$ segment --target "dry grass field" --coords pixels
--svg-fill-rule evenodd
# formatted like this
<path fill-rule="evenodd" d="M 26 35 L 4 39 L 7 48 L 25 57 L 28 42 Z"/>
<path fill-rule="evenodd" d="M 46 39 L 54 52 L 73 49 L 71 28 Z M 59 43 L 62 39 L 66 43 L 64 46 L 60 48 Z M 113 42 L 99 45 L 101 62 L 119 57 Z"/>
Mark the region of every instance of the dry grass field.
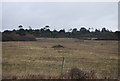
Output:
<path fill-rule="evenodd" d="M 51 78 L 51 77 L 55 78 L 55 76 L 59 76 L 61 73 L 61 67 L 62 57 L 65 57 L 65 61 L 64 72 L 68 71 L 70 69 L 75 67 L 88 71 L 94 70 L 99 76 L 101 78 L 107 77 L 112 78 L 117 78 L 118 68 L 118 41 L 112 41 L 98 40 L 100 41 L 92 40 L 83 40 L 68 38 L 38 38 L 38 41 L 33 41 L 19 42 L 15 41 L 11 42 L 3 42 L 2 45 L 2 57 L 3 63 L 2 61 L 3 67 L 2 69 L 3 73 L 3 78 L 12 78 L 16 77 L 21 78 L 29 78 L 36 77 L 40 79 L 41 78 Z M 56 45 L 60 45 L 64 47 L 62 48 L 51 48 Z"/>

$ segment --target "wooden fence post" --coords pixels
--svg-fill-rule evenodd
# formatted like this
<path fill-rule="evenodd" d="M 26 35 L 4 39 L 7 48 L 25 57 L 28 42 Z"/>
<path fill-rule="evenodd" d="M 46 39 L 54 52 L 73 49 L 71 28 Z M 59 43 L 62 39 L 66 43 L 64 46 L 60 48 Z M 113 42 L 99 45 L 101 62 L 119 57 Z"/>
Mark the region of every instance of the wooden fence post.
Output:
<path fill-rule="evenodd" d="M 63 74 L 64 69 L 65 59 L 66 58 L 62 57 L 62 63 L 61 70 L 61 74 Z"/>

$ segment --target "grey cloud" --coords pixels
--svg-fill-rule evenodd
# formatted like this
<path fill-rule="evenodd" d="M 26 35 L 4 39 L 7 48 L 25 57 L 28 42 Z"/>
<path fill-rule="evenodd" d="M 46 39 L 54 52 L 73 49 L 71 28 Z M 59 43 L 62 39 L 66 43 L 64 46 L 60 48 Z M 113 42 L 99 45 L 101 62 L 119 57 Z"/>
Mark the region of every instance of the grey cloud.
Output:
<path fill-rule="evenodd" d="M 99 3 L 93 2 L 86 2 L 84 3 L 80 2 L 74 3 L 76 2 L 67 2 L 69 3 L 63 2 L 55 2 L 57 3 L 51 2 L 52 3 L 46 2 L 40 2 L 36 3 L 32 2 L 31 3 L 29 2 L 17 3 L 13 2 L 9 3 L 9 2 L 7 3 L 3 3 L 3 9 L 2 7 L 3 15 L 3 29 L 9 29 L 18 28 L 16 27 L 20 24 L 23 24 L 26 29 L 29 25 L 32 26 L 34 28 L 39 28 L 44 26 L 47 24 L 51 26 L 51 29 L 63 29 L 61 28 L 68 29 L 74 27 L 80 28 L 80 26 L 86 26 L 87 28 L 92 27 L 96 28 L 100 28 L 104 26 L 105 26 L 109 29 L 113 30 L 117 30 L 117 19 L 118 17 L 117 12 L 118 14 L 117 7 L 117 3 L 113 2 L 103 2 Z"/>

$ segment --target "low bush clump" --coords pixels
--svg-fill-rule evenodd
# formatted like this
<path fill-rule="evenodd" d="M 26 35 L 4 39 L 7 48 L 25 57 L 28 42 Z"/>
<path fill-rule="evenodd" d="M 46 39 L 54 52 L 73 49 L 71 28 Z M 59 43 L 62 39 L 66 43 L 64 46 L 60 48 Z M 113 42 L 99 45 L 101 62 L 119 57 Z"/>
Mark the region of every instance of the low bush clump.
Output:
<path fill-rule="evenodd" d="M 71 69 L 67 72 L 62 75 L 61 78 L 64 79 L 98 79 L 98 74 L 94 71 L 85 71 L 77 68 L 73 68 Z"/>
<path fill-rule="evenodd" d="M 18 34 L 15 33 L 5 34 L 3 32 L 2 37 L 2 41 L 35 41 L 36 39 L 34 35 L 30 34 L 26 34 L 22 36 Z"/>

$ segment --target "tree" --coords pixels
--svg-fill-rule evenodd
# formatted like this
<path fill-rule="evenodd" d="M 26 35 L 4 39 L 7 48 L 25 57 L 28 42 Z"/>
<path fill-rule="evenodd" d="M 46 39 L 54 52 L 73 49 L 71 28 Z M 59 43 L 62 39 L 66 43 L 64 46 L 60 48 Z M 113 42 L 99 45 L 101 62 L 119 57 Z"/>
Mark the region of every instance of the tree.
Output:
<path fill-rule="evenodd" d="M 86 29 L 87 28 L 82 27 L 80 30 L 81 33 L 88 33 L 90 31 Z"/>
<path fill-rule="evenodd" d="M 54 29 L 52 32 L 52 37 L 55 38 L 57 37 L 58 31 Z"/>
<path fill-rule="evenodd" d="M 22 25 L 19 25 L 18 27 L 19 29 L 16 33 L 22 36 L 26 35 L 25 34 L 25 32 Z"/>
<path fill-rule="evenodd" d="M 72 31 L 72 33 L 76 33 L 77 32 L 77 28 L 74 28 Z"/>
<path fill-rule="evenodd" d="M 23 29 L 23 26 L 21 25 L 18 26 L 19 29 Z"/>
<path fill-rule="evenodd" d="M 65 33 L 65 29 L 62 29 L 58 32 L 61 33 Z"/>
<path fill-rule="evenodd" d="M 51 33 L 50 29 L 46 29 L 45 32 L 47 33 Z"/>
<path fill-rule="evenodd" d="M 96 34 L 97 32 L 101 32 L 99 31 L 101 30 L 95 29 Z"/>
<path fill-rule="evenodd" d="M 53 32 L 55 33 L 59 32 L 58 31 L 54 29 Z"/>
<path fill-rule="evenodd" d="M 42 28 L 40 30 L 40 32 L 44 33 L 42 32 L 46 31 Z"/>
<path fill-rule="evenodd" d="M 47 26 L 46 24 L 45 28 L 49 28 L 48 24 Z"/>
<path fill-rule="evenodd" d="M 100 32 L 107 32 L 106 28 L 102 28 L 102 31 Z"/>
<path fill-rule="evenodd" d="M 47 25 L 42 29 L 46 30 L 50 28 L 51 27 Z"/>

